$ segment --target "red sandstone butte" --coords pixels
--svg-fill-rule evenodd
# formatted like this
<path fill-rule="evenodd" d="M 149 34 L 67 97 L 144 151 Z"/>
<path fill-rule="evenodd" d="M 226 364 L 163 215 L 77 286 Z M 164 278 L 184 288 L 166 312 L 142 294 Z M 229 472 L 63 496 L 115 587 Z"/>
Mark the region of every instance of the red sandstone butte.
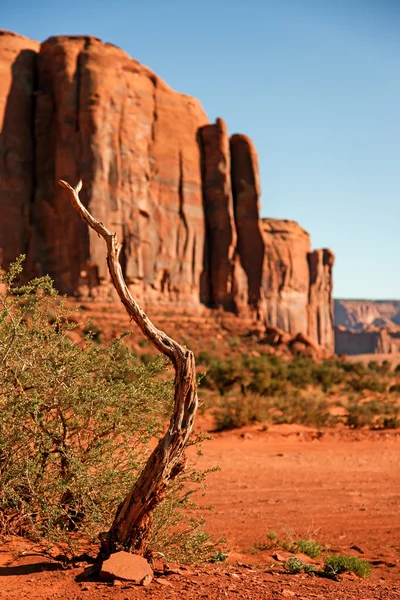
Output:
<path fill-rule="evenodd" d="M 332 304 L 332 253 L 326 250 L 311 253 L 309 236 L 296 222 L 260 218 L 260 180 L 257 153 L 250 139 L 238 133 L 230 138 L 222 118 L 210 124 L 198 100 L 174 91 L 153 72 L 116 47 L 89 36 L 56 36 L 40 44 L 8 32 L 0 32 L 0 104 L 1 126 L 0 197 L 2 216 L 0 223 L 0 261 L 5 268 L 19 253 L 28 253 L 27 276 L 50 273 L 59 291 L 82 298 L 113 298 L 114 292 L 107 274 L 104 244 L 80 219 L 57 183 L 60 178 L 74 184 L 83 179 L 82 200 L 95 217 L 116 231 L 122 244 L 121 265 L 130 289 L 141 302 L 162 308 L 180 306 L 195 313 L 205 305 L 220 308 L 256 318 L 259 323 L 278 328 L 294 336 L 300 334 L 332 351 L 333 345 Z"/>

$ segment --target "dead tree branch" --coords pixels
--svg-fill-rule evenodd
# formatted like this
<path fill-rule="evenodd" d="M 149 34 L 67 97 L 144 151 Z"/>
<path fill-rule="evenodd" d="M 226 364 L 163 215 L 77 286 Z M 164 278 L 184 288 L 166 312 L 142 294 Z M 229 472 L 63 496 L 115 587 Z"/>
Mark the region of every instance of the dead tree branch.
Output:
<path fill-rule="evenodd" d="M 171 360 L 175 370 L 174 407 L 167 432 L 151 454 L 141 474 L 128 495 L 119 507 L 110 530 L 102 540 L 104 551 L 110 553 L 121 547 L 143 553 L 146 547 L 146 540 L 150 530 L 152 513 L 164 497 L 168 482 L 176 476 L 184 467 L 185 462 L 184 449 L 191 432 L 198 403 L 194 356 L 192 352 L 179 344 L 162 331 L 157 329 L 132 297 L 125 282 L 119 260 L 121 246 L 117 241 L 116 234 L 110 231 L 101 223 L 94 218 L 82 204 L 79 198 L 79 193 L 82 187 L 81 180 L 74 189 L 66 182 L 60 179 L 59 184 L 66 189 L 72 204 L 85 222 L 104 239 L 107 247 L 107 263 L 113 284 L 130 317 L 134 320 L 148 340 L 163 354 Z"/>

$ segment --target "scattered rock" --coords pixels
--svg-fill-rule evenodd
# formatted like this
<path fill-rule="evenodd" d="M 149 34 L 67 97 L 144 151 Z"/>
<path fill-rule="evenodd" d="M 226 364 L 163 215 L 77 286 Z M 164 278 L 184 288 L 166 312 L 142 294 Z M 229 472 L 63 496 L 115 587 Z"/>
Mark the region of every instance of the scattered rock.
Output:
<path fill-rule="evenodd" d="M 189 570 L 188 570 L 176 567 L 171 567 L 168 565 L 164 565 L 164 573 L 167 574 L 183 575 L 185 576 L 190 575 L 193 573 Z"/>
<path fill-rule="evenodd" d="M 104 561 L 99 575 L 101 580 L 110 581 L 117 579 L 125 581 L 130 581 L 139 585 L 149 585 L 153 577 L 153 572 L 147 560 L 137 554 L 133 554 L 123 551 L 110 555 L 110 558 Z"/>
<path fill-rule="evenodd" d="M 173 588 L 173 584 L 165 578 L 161 577 L 159 577 L 154 579 L 155 582 L 163 586 L 169 587 Z"/>
<path fill-rule="evenodd" d="M 151 583 L 153 576 L 152 574 L 148 574 L 141 580 L 140 584 L 147 587 Z"/>
<path fill-rule="evenodd" d="M 276 561 L 281 562 L 285 562 L 292 554 L 288 552 L 275 552 L 272 556 Z"/>

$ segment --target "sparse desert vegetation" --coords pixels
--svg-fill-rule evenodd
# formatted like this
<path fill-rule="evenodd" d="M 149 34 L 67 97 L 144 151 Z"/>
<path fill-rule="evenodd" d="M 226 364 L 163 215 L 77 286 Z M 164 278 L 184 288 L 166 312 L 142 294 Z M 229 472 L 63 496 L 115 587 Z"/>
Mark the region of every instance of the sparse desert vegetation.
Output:
<path fill-rule="evenodd" d="M 295 423 L 318 428 L 343 425 L 353 428 L 368 427 L 372 429 L 394 429 L 400 426 L 400 399 L 398 377 L 399 371 L 386 361 L 379 363 L 372 361 L 366 365 L 361 362 L 351 362 L 339 357 L 327 358 L 317 361 L 310 357 L 299 355 L 291 357 L 272 354 L 243 354 L 224 359 L 201 352 L 198 360 L 204 368 L 205 373 L 201 383 L 201 395 L 204 401 L 203 410 L 213 410 L 217 430 L 240 427 L 255 422 L 267 424 Z"/>

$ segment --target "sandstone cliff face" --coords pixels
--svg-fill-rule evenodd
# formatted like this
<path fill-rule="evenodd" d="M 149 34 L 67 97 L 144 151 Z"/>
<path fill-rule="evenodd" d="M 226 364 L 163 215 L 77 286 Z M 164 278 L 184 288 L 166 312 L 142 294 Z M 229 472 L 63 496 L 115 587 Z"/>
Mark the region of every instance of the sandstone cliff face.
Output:
<path fill-rule="evenodd" d="M 292 221 L 273 219 L 263 219 L 264 245 L 265 243 L 263 274 L 262 278 L 267 320 L 270 324 L 293 334 L 300 332 L 308 333 L 308 301 L 310 285 L 310 276 L 307 258 L 310 251 L 310 236 L 296 222 Z"/>
<path fill-rule="evenodd" d="M 256 317 L 259 321 L 332 349 L 331 306 L 333 256 L 327 250 L 310 254 L 309 235 L 294 222 L 260 218 L 260 186 L 257 153 L 250 139 L 242 135 L 229 136 L 221 118 L 211 125 L 198 101 L 173 91 L 149 69 L 144 67 L 117 48 L 92 37 L 63 36 L 50 38 L 41 45 L 12 34 L 0 35 L 0 113 L 2 117 L 0 197 L 3 218 L 0 227 L 0 247 L 3 251 L 2 264 L 6 266 L 17 254 L 28 251 L 30 274 L 50 273 L 60 291 L 84 298 L 113 296 L 106 268 L 104 243 L 81 223 L 57 182 L 61 178 L 73 183 L 83 178 L 82 199 L 94 216 L 114 229 L 123 245 L 121 264 L 132 293 L 142 302 L 165 306 L 181 305 L 198 312 L 204 304 Z"/>
<path fill-rule="evenodd" d="M 310 273 L 310 282 L 308 304 L 308 335 L 319 344 L 333 351 L 334 349 L 333 318 L 333 299 L 332 295 L 333 285 L 333 279 L 332 275 L 334 260 L 334 254 L 328 249 L 316 250 L 308 255 L 308 261 Z"/>
<path fill-rule="evenodd" d="M 64 292 L 73 293 L 79 280 L 81 287 L 94 288 L 107 280 L 104 245 L 92 232 L 88 233 L 66 203 L 63 190 L 55 184 L 60 177 L 75 181 L 82 177 L 84 184 L 83 199 L 95 217 L 112 225 L 123 245 L 122 262 L 127 281 L 150 301 L 172 301 L 198 305 L 200 276 L 203 266 L 204 223 L 199 149 L 196 138 L 198 129 L 208 120 L 198 102 L 173 91 L 151 71 L 130 58 L 121 50 L 92 38 L 51 38 L 41 46 L 38 62 L 37 146 L 37 188 L 35 214 L 41 230 L 47 269 Z"/>
<path fill-rule="evenodd" d="M 39 47 L 38 43 L 13 33 L 0 31 L 0 204 L 1 209 L 0 226 L 0 263 L 6 267 L 20 254 L 28 251 L 32 243 L 32 230 L 30 224 L 30 208 L 34 191 L 34 137 L 33 132 L 34 112 L 35 63 Z"/>

